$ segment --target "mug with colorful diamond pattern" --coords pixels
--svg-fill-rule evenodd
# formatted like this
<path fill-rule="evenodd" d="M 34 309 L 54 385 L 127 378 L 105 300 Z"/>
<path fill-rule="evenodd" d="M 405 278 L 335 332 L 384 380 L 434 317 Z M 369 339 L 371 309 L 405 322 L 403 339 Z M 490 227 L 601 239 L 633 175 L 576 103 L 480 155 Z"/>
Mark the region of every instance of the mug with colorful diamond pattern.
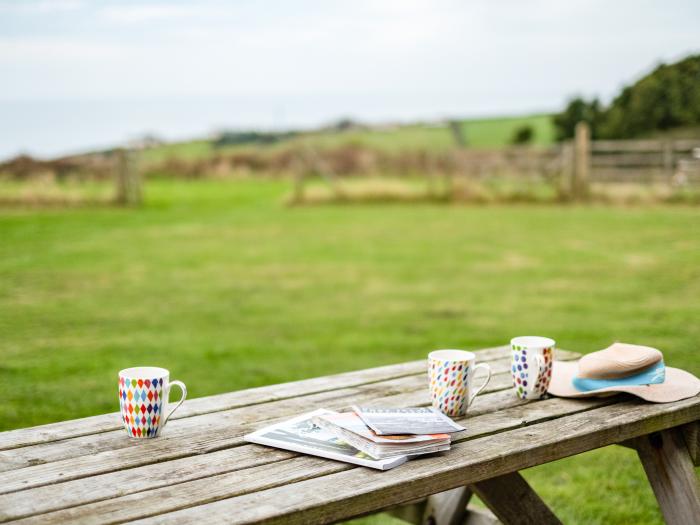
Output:
<path fill-rule="evenodd" d="M 433 351 L 429 355 L 429 367 L 428 371 L 430 384 L 430 394 L 433 406 L 448 416 L 464 416 L 475 397 L 485 388 L 491 378 L 491 370 L 488 364 L 482 363 L 476 365 L 476 354 L 467 351 L 450 349 Z M 474 373 L 477 368 L 484 368 L 487 372 L 486 380 L 478 388 L 474 388 Z"/>
<path fill-rule="evenodd" d="M 523 336 L 511 339 L 512 356 L 511 367 L 511 373 L 513 380 L 513 386 L 517 396 L 522 399 L 541 399 L 547 392 L 551 378 L 552 365 L 555 341 L 549 338 L 536 336 Z"/>
<path fill-rule="evenodd" d="M 135 367 L 119 371 L 119 389 L 120 415 L 128 435 L 135 438 L 151 438 L 159 436 L 168 419 L 173 413 L 186 399 L 187 391 L 184 383 L 177 381 L 169 381 L 169 370 L 157 367 Z M 173 385 L 178 386 L 182 392 L 181 398 L 169 413 L 165 414 L 167 408 L 170 390 Z"/>

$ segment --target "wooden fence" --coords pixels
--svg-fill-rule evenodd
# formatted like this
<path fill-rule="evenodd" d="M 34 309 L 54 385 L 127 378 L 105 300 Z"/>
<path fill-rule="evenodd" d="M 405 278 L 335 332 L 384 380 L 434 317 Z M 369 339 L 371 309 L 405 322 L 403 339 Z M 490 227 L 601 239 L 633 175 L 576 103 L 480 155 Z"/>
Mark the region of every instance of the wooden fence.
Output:
<path fill-rule="evenodd" d="M 658 184 L 676 187 L 700 184 L 700 140 L 591 140 L 588 126 L 581 122 L 576 129 L 576 136 L 572 144 L 564 144 L 561 149 L 573 148 L 572 187 L 572 195 L 577 198 L 586 197 L 590 184 L 621 183 L 648 184 Z"/>
<path fill-rule="evenodd" d="M 585 200 L 590 194 L 592 185 L 609 184 L 665 185 L 672 187 L 679 187 L 700 184 L 700 140 L 591 140 L 588 124 L 582 122 L 577 125 L 574 139 L 549 147 L 515 146 L 491 150 L 481 150 L 458 148 L 427 166 L 423 173 L 427 180 L 428 193 L 432 194 L 436 179 L 443 178 L 444 197 L 449 195 L 456 179 L 484 180 L 501 177 L 536 178 L 555 185 L 560 192 L 575 200 Z M 303 200 L 305 182 L 309 175 L 322 175 L 330 184 L 337 197 L 343 194 L 339 178 L 328 166 L 319 155 L 308 156 L 295 171 L 294 201 Z"/>

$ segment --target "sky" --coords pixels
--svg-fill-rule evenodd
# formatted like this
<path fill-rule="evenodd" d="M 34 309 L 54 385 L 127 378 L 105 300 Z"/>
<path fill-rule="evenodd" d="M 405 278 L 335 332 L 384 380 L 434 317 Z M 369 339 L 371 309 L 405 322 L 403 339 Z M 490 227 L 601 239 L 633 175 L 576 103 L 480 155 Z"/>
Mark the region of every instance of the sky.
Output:
<path fill-rule="evenodd" d="M 635 1 L 540 1 L 364 0 L 225 1 L 0 0 L 0 159 L 22 152 L 48 156 L 119 144 L 149 132 L 171 140 L 207 135 L 218 129 L 280 129 L 315 126 L 344 117 L 376 122 L 518 114 L 559 110 L 572 95 L 597 96 L 607 103 L 620 89 L 660 64 L 700 51 L 700 4 L 697 0 Z"/>

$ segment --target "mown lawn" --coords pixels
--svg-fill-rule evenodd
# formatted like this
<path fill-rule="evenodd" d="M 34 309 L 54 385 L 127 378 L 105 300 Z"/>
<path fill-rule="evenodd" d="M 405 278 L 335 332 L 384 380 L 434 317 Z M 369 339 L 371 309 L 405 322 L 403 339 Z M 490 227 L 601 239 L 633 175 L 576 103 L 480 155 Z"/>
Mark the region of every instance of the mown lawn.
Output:
<path fill-rule="evenodd" d="M 288 208 L 282 204 L 288 186 L 279 182 L 160 182 L 146 184 L 147 204 L 141 209 L 92 208 L 0 210 L 0 430 L 114 411 L 116 371 L 140 363 L 160 364 L 187 383 L 190 397 L 419 358 L 432 349 L 446 347 L 473 349 L 506 343 L 513 335 L 534 333 L 553 336 L 561 347 L 586 353 L 618 340 L 661 347 L 669 364 L 700 374 L 697 352 L 700 335 L 700 209 L 687 207 L 630 208 L 529 206 L 358 205 Z M 528 478 L 566 523 L 636 523 L 662 520 L 632 451 L 605 449 L 525 472 Z"/>

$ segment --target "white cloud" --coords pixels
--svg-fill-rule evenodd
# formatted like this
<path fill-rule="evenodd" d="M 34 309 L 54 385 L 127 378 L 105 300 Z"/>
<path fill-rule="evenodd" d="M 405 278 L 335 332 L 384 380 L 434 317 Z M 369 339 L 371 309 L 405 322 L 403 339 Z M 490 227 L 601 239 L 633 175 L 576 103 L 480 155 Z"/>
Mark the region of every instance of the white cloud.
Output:
<path fill-rule="evenodd" d="M 27 15 L 48 14 L 59 12 L 77 10 L 83 8 L 86 4 L 84 0 L 41 0 L 33 1 L 29 0 L 25 1 L 10 0 L 5 2 L 0 2 L 0 12 L 23 14 Z"/>
<path fill-rule="evenodd" d="M 203 13 L 203 6 L 189 5 L 163 4 L 141 4 L 139 5 L 114 5 L 106 6 L 99 11 L 100 16 L 112 21 L 126 23 L 131 23 L 150 22 L 155 20 L 180 19 Z"/>
<path fill-rule="evenodd" d="M 0 64 L 18 64 L 40 68 L 49 65 L 59 66 L 69 64 L 83 63 L 87 61 L 99 64 L 113 59 L 127 56 L 129 52 L 128 47 L 121 44 L 92 42 L 87 46 L 85 41 L 78 38 L 64 37 L 0 37 Z"/>

